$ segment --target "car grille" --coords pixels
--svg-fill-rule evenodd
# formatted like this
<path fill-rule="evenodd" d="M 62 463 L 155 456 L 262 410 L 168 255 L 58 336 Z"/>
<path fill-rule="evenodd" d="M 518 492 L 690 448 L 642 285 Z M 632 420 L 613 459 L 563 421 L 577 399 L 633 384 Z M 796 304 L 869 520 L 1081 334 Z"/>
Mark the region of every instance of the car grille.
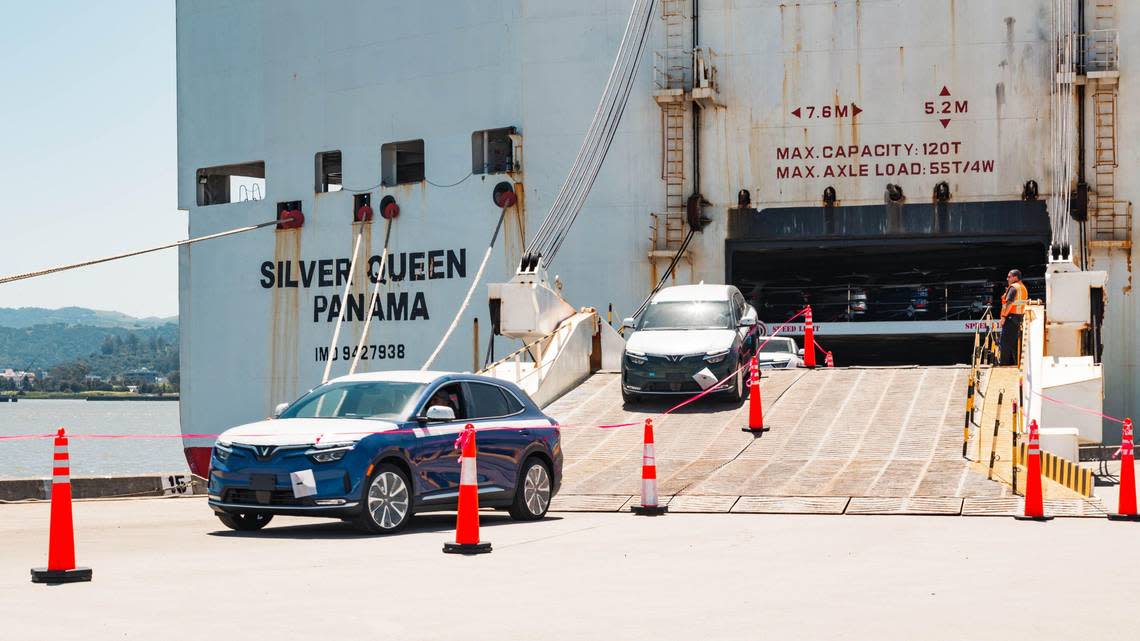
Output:
<path fill-rule="evenodd" d="M 231 488 L 226 491 L 222 500 L 226 503 L 261 506 L 297 506 L 306 504 L 303 500 L 294 497 L 292 490 L 255 490 L 243 488 Z"/>
<path fill-rule="evenodd" d="M 695 354 L 678 356 L 671 356 L 649 355 L 647 358 L 649 362 L 656 365 L 673 366 L 682 366 L 699 365 L 704 368 L 704 353 Z"/>

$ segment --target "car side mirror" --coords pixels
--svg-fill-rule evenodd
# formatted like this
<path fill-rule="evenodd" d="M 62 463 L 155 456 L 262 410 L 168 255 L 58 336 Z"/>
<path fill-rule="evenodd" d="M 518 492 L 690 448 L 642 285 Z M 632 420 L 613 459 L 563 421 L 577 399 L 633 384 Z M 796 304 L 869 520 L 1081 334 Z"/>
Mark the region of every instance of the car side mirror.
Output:
<path fill-rule="evenodd" d="M 429 407 L 425 414 L 425 418 L 429 421 L 453 421 L 456 417 L 454 410 L 448 406 L 435 405 Z"/>
<path fill-rule="evenodd" d="M 280 416 L 289 406 L 289 403 L 281 403 L 276 405 L 273 412 L 273 417 L 276 418 Z"/>
<path fill-rule="evenodd" d="M 634 328 L 637 320 L 633 317 L 627 317 L 622 320 L 622 326 L 626 328 Z"/>
<path fill-rule="evenodd" d="M 747 316 L 740 318 L 739 325 L 741 327 L 752 327 L 756 325 L 756 318 Z"/>
<path fill-rule="evenodd" d="M 799 348 L 797 351 L 797 356 L 801 356 L 800 357 L 804 356 L 804 352 L 805 353 L 803 348 Z"/>

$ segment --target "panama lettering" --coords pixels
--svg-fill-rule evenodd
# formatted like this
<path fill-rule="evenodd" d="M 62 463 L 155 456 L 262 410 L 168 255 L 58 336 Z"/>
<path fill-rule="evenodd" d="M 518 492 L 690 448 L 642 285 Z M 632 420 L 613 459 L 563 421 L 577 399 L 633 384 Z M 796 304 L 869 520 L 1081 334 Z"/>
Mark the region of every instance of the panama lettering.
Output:
<path fill-rule="evenodd" d="M 429 305 L 423 291 L 378 291 L 374 305 L 369 305 L 370 292 L 351 292 L 343 300 L 341 292 L 314 294 L 312 301 L 312 321 L 331 323 L 342 317 L 345 322 L 362 321 L 368 317 L 370 307 L 372 321 L 414 321 L 430 319 Z M 466 278 L 467 271 L 466 248 L 455 249 L 435 249 L 426 251 L 390 253 L 381 274 L 381 255 L 373 255 L 364 263 L 358 262 L 357 268 L 367 268 L 368 283 L 390 286 L 395 283 Z M 343 288 L 349 277 L 351 258 L 322 258 L 320 259 L 263 261 L 260 266 L 260 284 L 263 289 L 320 288 Z"/>

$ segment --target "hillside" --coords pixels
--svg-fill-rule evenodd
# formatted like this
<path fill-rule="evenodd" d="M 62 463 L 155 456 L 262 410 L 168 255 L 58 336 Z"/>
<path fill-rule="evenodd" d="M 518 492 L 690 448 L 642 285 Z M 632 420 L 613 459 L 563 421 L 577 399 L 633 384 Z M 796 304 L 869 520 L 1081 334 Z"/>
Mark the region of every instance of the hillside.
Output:
<path fill-rule="evenodd" d="M 177 317 L 160 318 L 156 317 L 138 318 L 118 312 L 77 307 L 66 307 L 58 309 L 49 309 L 32 307 L 14 308 L 0 308 L 0 328 L 25 328 L 41 325 L 81 325 L 93 327 L 140 328 L 151 328 L 177 322 Z"/>
<path fill-rule="evenodd" d="M 84 325 L 67 325 L 60 323 L 20 328 L 0 327 L 0 369 L 47 371 L 61 365 L 83 362 L 89 374 L 104 377 L 116 376 L 126 371 L 145 367 L 163 375 L 178 369 L 178 326 L 172 323 L 143 329 L 130 329 L 119 327 L 95 327 Z"/>

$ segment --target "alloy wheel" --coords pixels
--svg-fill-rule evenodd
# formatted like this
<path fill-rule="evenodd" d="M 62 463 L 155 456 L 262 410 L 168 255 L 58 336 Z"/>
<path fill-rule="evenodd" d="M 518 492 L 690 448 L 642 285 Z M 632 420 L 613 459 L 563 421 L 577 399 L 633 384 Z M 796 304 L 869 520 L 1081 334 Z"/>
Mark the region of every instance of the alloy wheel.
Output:
<path fill-rule="evenodd" d="M 378 526 L 385 530 L 395 529 L 406 519 L 409 506 L 409 492 L 404 480 L 396 473 L 389 471 L 384 471 L 374 478 L 368 491 L 368 509 L 372 519 Z"/>
<path fill-rule="evenodd" d="M 544 513 L 550 501 L 551 487 L 549 476 L 544 465 L 537 463 L 530 467 L 524 480 L 524 491 L 523 498 L 529 512 L 536 516 Z"/>

